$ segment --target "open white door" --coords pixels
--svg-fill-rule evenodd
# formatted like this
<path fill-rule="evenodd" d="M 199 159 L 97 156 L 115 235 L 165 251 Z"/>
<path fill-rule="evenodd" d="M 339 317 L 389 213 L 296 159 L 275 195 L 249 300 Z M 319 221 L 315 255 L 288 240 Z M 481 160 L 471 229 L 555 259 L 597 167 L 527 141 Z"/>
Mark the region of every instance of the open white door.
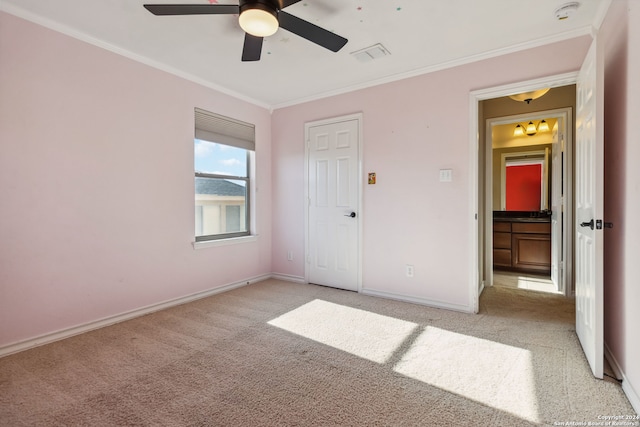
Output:
<path fill-rule="evenodd" d="M 306 271 L 307 281 L 311 283 L 356 291 L 359 287 L 359 224 L 360 220 L 359 201 L 359 165 L 360 121 L 358 117 L 310 123 L 305 126 L 308 144 L 307 159 L 307 191 L 308 197 L 307 222 L 307 258 Z"/>
<path fill-rule="evenodd" d="M 603 98 L 603 58 L 596 39 L 592 43 L 579 74 L 577 83 L 576 164 L 575 199 L 576 205 L 575 248 L 576 332 L 595 377 L 603 379 L 603 230 L 603 172 L 604 167 Z"/>
<path fill-rule="evenodd" d="M 562 264 L 562 242 L 563 232 L 562 228 L 564 207 L 563 206 L 562 181 L 563 144 L 564 142 L 559 131 L 559 119 L 554 126 L 552 135 L 551 160 L 551 207 L 551 280 L 555 287 L 557 292 L 564 292 L 561 272 Z"/>

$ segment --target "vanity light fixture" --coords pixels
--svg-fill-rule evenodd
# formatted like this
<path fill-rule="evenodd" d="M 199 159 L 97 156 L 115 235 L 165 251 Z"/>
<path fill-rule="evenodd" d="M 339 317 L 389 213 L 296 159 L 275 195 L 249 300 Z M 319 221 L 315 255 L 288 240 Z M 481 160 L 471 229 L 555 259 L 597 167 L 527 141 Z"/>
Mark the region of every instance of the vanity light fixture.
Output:
<path fill-rule="evenodd" d="M 538 126 L 538 131 L 541 132 L 547 132 L 550 130 L 549 127 L 548 123 L 543 119 Z"/>
<path fill-rule="evenodd" d="M 524 128 L 519 124 L 518 123 L 514 131 L 514 136 L 523 136 L 524 134 Z"/>
<path fill-rule="evenodd" d="M 532 136 L 539 132 L 548 132 L 549 128 L 548 124 L 543 118 L 537 127 L 531 120 L 525 127 L 518 123 L 515 128 L 513 135 L 517 137 L 525 135 Z"/>

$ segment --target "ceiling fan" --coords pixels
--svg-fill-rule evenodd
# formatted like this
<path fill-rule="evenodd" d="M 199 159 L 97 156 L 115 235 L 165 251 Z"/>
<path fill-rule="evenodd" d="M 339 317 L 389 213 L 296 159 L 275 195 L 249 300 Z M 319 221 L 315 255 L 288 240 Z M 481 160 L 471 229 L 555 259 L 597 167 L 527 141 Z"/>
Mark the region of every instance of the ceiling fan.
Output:
<path fill-rule="evenodd" d="M 294 16 L 282 10 L 302 0 L 239 0 L 239 5 L 225 4 L 145 4 L 144 6 L 147 10 L 155 15 L 197 15 L 216 14 L 239 15 L 239 24 L 245 32 L 245 37 L 242 55 L 242 61 L 259 61 L 264 37 L 274 34 L 280 27 L 334 52 L 338 51 L 346 44 L 348 40 L 307 21 Z"/>

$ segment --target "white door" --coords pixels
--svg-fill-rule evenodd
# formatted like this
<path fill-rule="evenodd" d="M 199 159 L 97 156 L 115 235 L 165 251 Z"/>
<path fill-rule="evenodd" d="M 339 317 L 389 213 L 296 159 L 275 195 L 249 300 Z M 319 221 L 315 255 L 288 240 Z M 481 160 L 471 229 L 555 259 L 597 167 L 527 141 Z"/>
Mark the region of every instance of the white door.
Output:
<path fill-rule="evenodd" d="M 359 166 L 360 122 L 358 118 L 338 119 L 334 122 L 309 123 L 305 126 L 308 147 L 307 160 L 308 209 L 307 252 L 307 282 L 316 284 L 357 291 L 359 279 L 359 224 L 360 220 L 359 203 Z"/>
<path fill-rule="evenodd" d="M 557 292 L 563 292 L 564 289 L 560 272 L 562 263 L 562 251 L 563 253 L 562 241 L 563 205 L 562 182 L 563 182 L 562 169 L 563 156 L 562 156 L 564 141 L 559 132 L 559 124 L 562 119 L 560 117 L 553 128 L 553 134 L 551 152 L 551 167 L 552 171 L 551 176 L 551 279 L 555 287 Z"/>
<path fill-rule="evenodd" d="M 576 283 L 576 330 L 587 359 L 596 378 L 603 378 L 603 235 L 602 227 L 603 211 L 603 154 L 604 150 L 603 125 L 603 62 L 602 53 L 597 47 L 597 38 L 592 43 L 578 76 L 577 88 L 576 135 L 576 178 L 575 187 L 576 217 L 575 265 Z"/>

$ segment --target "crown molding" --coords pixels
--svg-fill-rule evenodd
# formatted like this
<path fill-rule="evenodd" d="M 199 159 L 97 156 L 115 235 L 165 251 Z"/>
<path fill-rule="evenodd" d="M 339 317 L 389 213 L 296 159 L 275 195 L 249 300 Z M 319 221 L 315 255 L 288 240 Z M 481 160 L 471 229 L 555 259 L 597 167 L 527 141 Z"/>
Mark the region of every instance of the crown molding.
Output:
<path fill-rule="evenodd" d="M 405 72 L 398 73 L 329 91 L 275 103 L 266 102 L 229 89 L 145 56 L 137 54 L 126 49 L 103 41 L 70 27 L 35 14 L 13 5 L 0 2 L 0 10 L 44 27 L 117 54 L 146 65 L 254 105 L 264 108 L 272 112 L 279 109 L 327 98 L 435 72 L 526 50 L 587 35 L 593 36 L 594 32 L 602 22 L 612 0 L 605 0 L 600 6 L 593 26 L 586 26 L 570 31 L 481 53 Z"/>
<path fill-rule="evenodd" d="M 235 98 L 269 110 L 271 106 L 267 103 L 247 96 L 188 73 L 142 55 L 138 54 L 116 45 L 111 44 L 91 36 L 83 32 L 60 23 L 43 17 L 18 7 L 0 2 L 0 10 L 17 17 L 84 42 L 106 50 L 124 57 L 178 77 Z"/>
<path fill-rule="evenodd" d="M 559 34 L 509 46 L 504 48 L 493 50 L 426 67 L 419 68 L 408 72 L 399 73 L 357 84 L 344 87 L 340 89 L 311 96 L 288 101 L 272 105 L 273 110 L 287 107 L 347 93 L 414 77 L 460 66 L 526 50 L 587 35 L 592 35 L 593 26 L 585 26 L 569 32 Z"/>

